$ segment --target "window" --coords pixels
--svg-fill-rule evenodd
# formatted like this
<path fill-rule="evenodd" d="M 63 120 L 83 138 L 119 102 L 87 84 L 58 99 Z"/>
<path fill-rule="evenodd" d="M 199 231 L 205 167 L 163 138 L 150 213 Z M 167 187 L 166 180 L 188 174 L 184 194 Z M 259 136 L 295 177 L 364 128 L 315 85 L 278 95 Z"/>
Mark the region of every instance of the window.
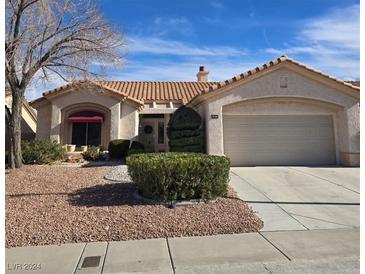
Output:
<path fill-rule="evenodd" d="M 288 77 L 286 76 L 281 76 L 280 79 L 280 88 L 287 88 L 288 86 Z"/>
<path fill-rule="evenodd" d="M 164 136 L 164 122 L 158 122 L 158 144 L 164 144 L 165 141 L 163 140 L 165 139 Z"/>
<path fill-rule="evenodd" d="M 146 125 L 144 128 L 144 133 L 147 134 L 151 134 L 153 131 L 153 127 L 149 125 Z"/>

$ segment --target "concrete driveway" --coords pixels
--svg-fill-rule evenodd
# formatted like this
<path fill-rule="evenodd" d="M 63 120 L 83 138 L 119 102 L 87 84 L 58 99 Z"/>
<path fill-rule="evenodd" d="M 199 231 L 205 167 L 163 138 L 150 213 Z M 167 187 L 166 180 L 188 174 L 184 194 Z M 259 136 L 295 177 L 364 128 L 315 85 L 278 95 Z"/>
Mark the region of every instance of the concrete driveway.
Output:
<path fill-rule="evenodd" d="M 360 168 L 328 167 L 233 167 L 231 171 L 231 185 L 237 192 L 241 199 L 246 200 L 264 221 L 264 227 L 262 231 L 329 229 L 359 227 L 360 211 Z"/>

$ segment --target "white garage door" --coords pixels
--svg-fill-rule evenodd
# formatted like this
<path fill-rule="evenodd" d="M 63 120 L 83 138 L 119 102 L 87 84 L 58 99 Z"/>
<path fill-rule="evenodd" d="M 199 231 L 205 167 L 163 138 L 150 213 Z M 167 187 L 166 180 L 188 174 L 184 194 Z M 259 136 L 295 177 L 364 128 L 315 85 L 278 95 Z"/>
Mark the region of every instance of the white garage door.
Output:
<path fill-rule="evenodd" d="M 225 155 L 231 159 L 232 166 L 275 165 L 328 165 L 335 164 L 335 150 L 332 117 L 325 115 L 289 115 L 259 115 L 255 116 L 247 115 L 223 115 L 224 139 L 224 147 Z"/>

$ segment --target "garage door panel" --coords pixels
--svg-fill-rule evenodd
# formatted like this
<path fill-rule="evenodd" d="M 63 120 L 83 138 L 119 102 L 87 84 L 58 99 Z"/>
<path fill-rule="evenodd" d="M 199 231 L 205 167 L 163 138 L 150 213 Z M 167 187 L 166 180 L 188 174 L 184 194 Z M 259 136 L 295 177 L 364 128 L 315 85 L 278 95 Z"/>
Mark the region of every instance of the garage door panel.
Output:
<path fill-rule="evenodd" d="M 231 159 L 232 165 L 324 165 L 335 164 L 335 155 L 332 116 L 323 115 L 298 115 L 294 116 L 276 115 L 262 115 L 258 116 L 248 115 L 224 115 L 223 121 L 224 129 L 224 146 L 225 154 Z"/>

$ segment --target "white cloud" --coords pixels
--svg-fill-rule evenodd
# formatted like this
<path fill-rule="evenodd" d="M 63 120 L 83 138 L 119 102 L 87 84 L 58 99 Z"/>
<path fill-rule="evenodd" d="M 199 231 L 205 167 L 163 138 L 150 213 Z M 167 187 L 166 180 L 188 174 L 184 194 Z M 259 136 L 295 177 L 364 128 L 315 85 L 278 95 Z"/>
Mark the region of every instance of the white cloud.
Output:
<path fill-rule="evenodd" d="M 210 5 L 214 8 L 219 9 L 224 8 L 224 6 L 222 2 L 218 1 L 213 1 L 209 3 L 211 4 Z"/>
<path fill-rule="evenodd" d="M 344 79 L 356 79 L 359 77 L 360 43 L 360 17 L 359 5 L 353 5 L 346 8 L 332 10 L 328 13 L 320 17 L 312 18 L 304 22 L 302 27 L 293 43 L 287 44 L 282 48 L 267 48 L 262 51 L 274 55 L 288 55 L 298 59 L 302 62 L 309 65 L 320 69 L 325 72 Z"/>
<path fill-rule="evenodd" d="M 153 24 L 152 31 L 157 35 L 162 36 L 168 34 L 174 33 L 176 34 L 177 33 L 184 36 L 190 36 L 195 33 L 194 32 L 193 25 L 190 20 L 185 17 L 156 17 L 153 22 Z"/>
<path fill-rule="evenodd" d="M 247 54 L 246 50 L 230 47 L 225 46 L 207 47 L 200 47 L 178 41 L 158 38 L 156 37 L 139 37 L 135 36 L 128 39 L 128 53 L 139 53 L 172 55 L 181 56 L 238 56 Z"/>
<path fill-rule="evenodd" d="M 312 20 L 305 24 L 304 28 L 300 34 L 300 39 L 304 41 L 308 40 L 309 42 L 327 45 L 330 47 L 343 48 L 350 50 L 359 50 L 360 44 L 360 5 L 353 5 L 346 8 L 332 10 L 330 13 L 322 17 L 312 19 Z"/>
<path fill-rule="evenodd" d="M 209 81 L 220 81 L 225 80 L 250 69 L 267 61 L 257 57 L 255 59 L 237 58 L 220 58 L 200 57 L 194 58 L 188 58 L 182 62 L 167 61 L 165 60 L 156 58 L 153 62 L 148 62 L 148 63 L 140 61 L 127 65 L 125 70 L 121 70 L 115 73 L 112 77 L 115 80 L 147 80 L 170 81 L 196 81 L 196 75 L 200 65 L 204 65 L 209 72 Z"/>

